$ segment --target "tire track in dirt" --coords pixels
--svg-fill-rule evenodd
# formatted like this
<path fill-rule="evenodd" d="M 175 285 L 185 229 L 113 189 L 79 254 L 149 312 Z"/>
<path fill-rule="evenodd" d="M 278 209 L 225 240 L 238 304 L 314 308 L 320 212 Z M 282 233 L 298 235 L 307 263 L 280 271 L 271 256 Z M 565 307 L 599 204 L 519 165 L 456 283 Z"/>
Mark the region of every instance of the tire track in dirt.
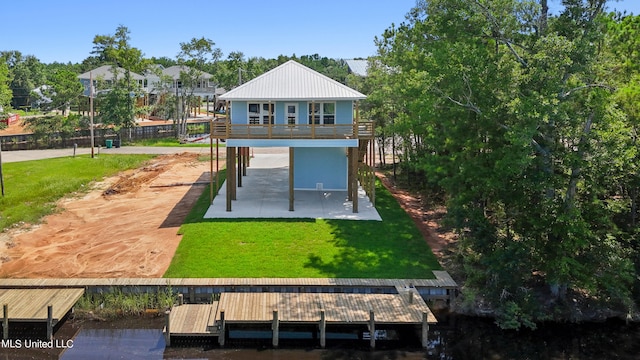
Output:
<path fill-rule="evenodd" d="M 0 267 L 0 276 L 15 278 L 62 278 L 75 277 L 94 278 L 117 277 L 161 277 L 166 270 L 181 238 L 176 232 L 182 219 L 172 219 L 173 226 L 166 226 L 167 217 L 184 217 L 201 192 L 202 186 L 182 186 L 160 187 L 156 186 L 182 182 L 194 182 L 204 175 L 208 176 L 208 162 L 197 162 L 197 154 L 161 155 L 142 168 L 124 172 L 95 185 L 93 190 L 80 198 L 62 200 L 58 205 L 65 210 L 46 217 L 41 225 L 4 234 L 0 252 L 3 263 Z M 183 211 L 174 211 L 176 204 L 186 209 Z"/>

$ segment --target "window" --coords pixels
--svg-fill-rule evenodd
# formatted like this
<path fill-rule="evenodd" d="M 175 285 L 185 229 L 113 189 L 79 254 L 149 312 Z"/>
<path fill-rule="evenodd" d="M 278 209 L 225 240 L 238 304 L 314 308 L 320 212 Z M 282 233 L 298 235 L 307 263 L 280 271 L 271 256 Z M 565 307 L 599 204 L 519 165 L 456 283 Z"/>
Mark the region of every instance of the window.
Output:
<path fill-rule="evenodd" d="M 326 124 L 335 124 L 335 103 L 323 103 L 322 109 L 322 113 L 323 123 Z"/>
<path fill-rule="evenodd" d="M 335 112 L 336 104 L 333 102 L 320 102 L 318 103 L 309 103 L 308 108 L 308 123 L 311 124 L 313 123 L 318 124 L 335 124 Z M 312 115 L 314 120 L 312 122 Z"/>
<path fill-rule="evenodd" d="M 286 111 L 285 112 L 286 117 L 286 121 L 288 125 L 293 125 L 297 124 L 298 120 L 298 105 L 295 103 L 287 103 L 289 104 L 285 104 Z"/>
<path fill-rule="evenodd" d="M 269 122 L 274 125 L 275 111 L 275 105 L 267 103 L 248 103 L 248 118 L 249 124 L 269 124 Z M 269 115 L 271 115 L 270 120 Z"/>

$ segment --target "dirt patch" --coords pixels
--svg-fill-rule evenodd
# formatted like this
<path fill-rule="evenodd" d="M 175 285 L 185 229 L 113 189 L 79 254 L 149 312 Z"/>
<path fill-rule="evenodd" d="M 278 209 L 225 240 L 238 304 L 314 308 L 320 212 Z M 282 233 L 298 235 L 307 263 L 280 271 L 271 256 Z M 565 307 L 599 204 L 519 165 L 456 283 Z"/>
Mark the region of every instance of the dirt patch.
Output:
<path fill-rule="evenodd" d="M 72 277 L 95 278 L 120 277 L 161 277 L 168 267 L 181 238 L 177 233 L 178 227 L 203 190 L 203 185 L 185 186 L 208 178 L 208 163 L 197 161 L 197 154 L 180 154 L 159 156 L 148 163 L 145 167 L 125 172 L 96 184 L 92 190 L 81 198 L 65 199 L 58 204 L 63 210 L 44 219 L 43 224 L 29 229 L 15 230 L 4 234 L 0 242 L 0 276 L 15 278 L 65 278 Z M 178 183 L 180 186 L 165 186 Z"/>
<path fill-rule="evenodd" d="M 425 206 L 424 202 L 420 196 L 412 193 L 395 185 L 392 179 L 388 178 L 382 172 L 377 172 L 376 175 L 381 181 L 385 188 L 390 191 L 402 207 L 410 216 L 421 233 L 434 254 L 443 266 L 446 261 L 446 257 L 450 254 L 451 247 L 455 245 L 457 238 L 456 234 L 448 230 L 441 226 L 441 222 L 446 214 L 446 209 L 443 205 L 437 206 Z"/>

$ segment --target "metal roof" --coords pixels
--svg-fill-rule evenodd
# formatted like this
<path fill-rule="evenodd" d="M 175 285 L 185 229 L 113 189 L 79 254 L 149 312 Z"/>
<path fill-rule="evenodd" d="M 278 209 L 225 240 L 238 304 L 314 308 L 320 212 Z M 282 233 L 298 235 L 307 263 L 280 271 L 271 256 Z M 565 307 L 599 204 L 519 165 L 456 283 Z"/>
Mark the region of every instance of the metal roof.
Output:
<path fill-rule="evenodd" d="M 104 65 L 85 73 L 78 75 L 78 79 L 83 79 L 90 80 L 90 72 L 93 78 L 93 79 L 102 78 L 106 80 L 112 80 L 114 76 L 113 75 L 113 65 Z M 143 76 L 134 72 L 131 72 L 131 78 L 134 80 L 143 80 L 144 78 Z M 119 77 L 124 77 L 126 70 L 118 66 L 117 71 Z"/>
<path fill-rule="evenodd" d="M 162 73 L 165 75 L 169 76 L 175 80 L 179 79 L 180 77 L 180 73 L 183 72 L 187 72 L 191 69 L 190 68 L 186 66 L 175 65 L 164 69 L 162 69 Z M 202 71 L 197 70 L 200 74 L 202 79 L 209 79 L 213 78 L 213 75 L 207 73 Z"/>
<path fill-rule="evenodd" d="M 221 100 L 234 100 L 239 101 L 262 100 L 297 101 L 318 100 L 357 100 L 366 98 L 365 95 L 290 59 L 285 63 L 220 96 Z"/>
<path fill-rule="evenodd" d="M 366 60 L 359 60 L 351 59 L 349 60 L 345 60 L 350 72 L 359 76 L 363 76 L 363 77 L 367 76 L 368 66 L 368 61 Z"/>

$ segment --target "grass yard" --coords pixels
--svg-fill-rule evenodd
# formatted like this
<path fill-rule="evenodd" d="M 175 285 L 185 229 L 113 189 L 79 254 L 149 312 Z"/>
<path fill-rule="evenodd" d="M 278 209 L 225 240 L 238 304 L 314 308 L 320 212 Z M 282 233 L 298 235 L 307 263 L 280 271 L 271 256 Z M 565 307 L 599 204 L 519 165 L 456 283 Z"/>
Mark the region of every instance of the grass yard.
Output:
<path fill-rule="evenodd" d="M 5 196 L 0 198 L 0 232 L 19 222 L 38 223 L 42 217 L 51 213 L 56 210 L 56 201 L 70 193 L 88 190 L 90 182 L 102 179 L 107 176 L 113 175 L 123 170 L 139 167 L 143 163 L 155 155 L 108 155 L 104 154 L 92 159 L 88 156 L 66 157 L 32 161 L 8 163 L 2 165 L 5 184 Z"/>
<path fill-rule="evenodd" d="M 207 277 L 264 277 L 289 278 L 294 277 L 327 278 L 433 278 L 432 270 L 442 269 L 411 219 L 402 209 L 390 193 L 378 181 L 376 193 L 376 206 L 383 221 L 316 220 L 310 219 L 202 219 L 208 206 L 209 193 L 206 189 L 180 229 L 183 237 L 170 266 L 164 276 L 170 278 Z"/>

